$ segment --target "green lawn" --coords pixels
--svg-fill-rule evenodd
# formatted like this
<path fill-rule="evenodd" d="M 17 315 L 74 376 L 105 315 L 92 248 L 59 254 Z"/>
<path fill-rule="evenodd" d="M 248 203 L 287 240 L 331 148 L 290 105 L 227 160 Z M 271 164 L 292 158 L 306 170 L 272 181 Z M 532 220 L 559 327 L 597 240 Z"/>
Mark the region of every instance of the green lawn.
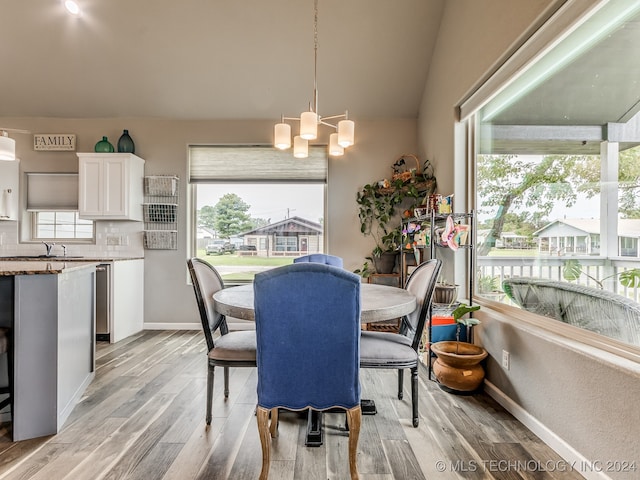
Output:
<path fill-rule="evenodd" d="M 215 267 L 233 266 L 248 267 L 254 266 L 259 267 L 276 267 L 286 265 L 293 263 L 294 257 L 271 257 L 244 255 L 233 254 L 215 255 L 206 255 L 204 249 L 200 249 L 197 256 Z M 263 269 L 257 269 L 255 270 L 249 270 L 233 273 L 220 274 L 225 282 L 244 282 L 253 280 L 255 274 Z"/>

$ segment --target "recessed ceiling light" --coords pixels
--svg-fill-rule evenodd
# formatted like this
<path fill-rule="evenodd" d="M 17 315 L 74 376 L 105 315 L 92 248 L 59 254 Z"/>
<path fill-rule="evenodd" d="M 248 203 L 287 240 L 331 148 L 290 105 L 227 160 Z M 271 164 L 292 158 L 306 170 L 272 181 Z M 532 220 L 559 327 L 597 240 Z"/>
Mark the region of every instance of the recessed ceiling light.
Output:
<path fill-rule="evenodd" d="M 66 9 L 70 14 L 78 16 L 81 13 L 79 5 L 74 1 L 72 0 L 64 0 L 64 5 Z"/>

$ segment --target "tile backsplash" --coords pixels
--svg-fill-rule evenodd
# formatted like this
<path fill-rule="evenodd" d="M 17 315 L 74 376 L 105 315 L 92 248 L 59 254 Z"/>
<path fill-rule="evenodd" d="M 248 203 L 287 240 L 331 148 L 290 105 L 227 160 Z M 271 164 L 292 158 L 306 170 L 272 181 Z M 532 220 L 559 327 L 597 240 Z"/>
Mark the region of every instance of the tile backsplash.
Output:
<path fill-rule="evenodd" d="M 144 257 L 143 232 L 143 223 L 130 221 L 95 221 L 95 244 L 80 244 L 58 240 L 53 248 L 52 254 L 62 255 L 63 251 L 60 245 L 67 244 L 67 255 L 74 256 L 82 256 L 96 258 L 115 258 Z M 0 256 L 27 255 L 40 255 L 45 253 L 45 247 L 39 242 L 19 243 L 18 221 L 0 221 Z"/>

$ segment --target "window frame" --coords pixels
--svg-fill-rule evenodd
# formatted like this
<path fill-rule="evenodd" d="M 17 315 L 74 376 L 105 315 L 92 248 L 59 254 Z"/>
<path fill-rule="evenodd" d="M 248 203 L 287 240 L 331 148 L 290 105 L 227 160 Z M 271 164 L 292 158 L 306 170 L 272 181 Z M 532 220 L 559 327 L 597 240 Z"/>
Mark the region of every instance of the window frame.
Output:
<path fill-rule="evenodd" d="M 79 211 L 61 210 L 31 210 L 29 213 L 30 220 L 29 225 L 29 238 L 31 242 L 54 241 L 65 241 L 66 243 L 87 244 L 91 244 L 95 243 L 96 230 L 95 221 L 83 219 L 79 218 Z M 50 237 L 38 236 L 37 234 L 39 226 L 43 224 L 42 222 L 38 222 L 39 215 L 49 213 L 53 214 L 55 219 L 53 225 L 54 232 L 56 231 L 58 226 L 62 224 L 57 222 L 57 215 L 65 213 L 63 214 L 74 213 L 74 221 L 73 225 L 74 229 L 74 237 L 62 237 L 56 236 Z M 90 223 L 92 232 L 90 237 L 76 237 L 78 223 L 79 219 Z"/>

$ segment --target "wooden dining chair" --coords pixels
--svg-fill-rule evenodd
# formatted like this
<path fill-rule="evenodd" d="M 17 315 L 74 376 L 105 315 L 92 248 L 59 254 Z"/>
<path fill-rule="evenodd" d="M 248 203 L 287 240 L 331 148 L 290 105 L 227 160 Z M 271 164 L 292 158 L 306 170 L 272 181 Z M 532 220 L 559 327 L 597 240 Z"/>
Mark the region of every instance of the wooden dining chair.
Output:
<path fill-rule="evenodd" d="M 313 254 L 309 254 L 301 257 L 294 258 L 293 263 L 302 263 L 307 262 L 325 264 L 343 268 L 343 259 L 337 256 L 321 253 L 317 253 Z"/>
<path fill-rule="evenodd" d="M 399 333 L 395 333 L 371 331 L 363 331 L 361 338 L 361 351 L 360 364 L 361 368 L 398 369 L 398 398 L 403 399 L 403 372 L 407 367 L 411 372 L 412 412 L 414 428 L 419 425 L 418 402 L 418 375 L 419 349 L 425 325 L 430 318 L 432 299 L 435 286 L 442 264 L 439 259 L 431 259 L 418 266 L 408 279 L 405 288 L 410 292 L 415 295 L 417 303 L 416 309 L 410 314 L 403 317 Z"/>
<path fill-rule="evenodd" d="M 320 411 L 337 408 L 346 410 L 349 435 L 349 465 L 352 480 L 358 478 L 356 456 L 361 418 L 359 373 L 360 317 L 360 277 L 341 268 L 312 262 L 296 263 L 257 274 L 254 281 L 254 302 L 257 340 L 258 394 L 257 419 L 263 458 L 260 479 L 267 480 L 269 470 L 271 437 L 277 436 L 278 409 L 298 411 L 309 409 Z M 270 414 L 272 419 L 269 427 L 268 420 Z"/>
<path fill-rule="evenodd" d="M 207 392 L 206 421 L 207 425 L 211 424 L 214 375 L 215 366 L 224 368 L 224 397 L 228 399 L 229 391 L 229 367 L 256 367 L 256 339 L 255 330 L 229 332 L 225 317 L 216 311 L 212 295 L 223 288 L 223 282 L 218 272 L 208 263 L 197 258 L 191 258 L 187 262 L 194 290 L 207 347 L 208 361 Z"/>

